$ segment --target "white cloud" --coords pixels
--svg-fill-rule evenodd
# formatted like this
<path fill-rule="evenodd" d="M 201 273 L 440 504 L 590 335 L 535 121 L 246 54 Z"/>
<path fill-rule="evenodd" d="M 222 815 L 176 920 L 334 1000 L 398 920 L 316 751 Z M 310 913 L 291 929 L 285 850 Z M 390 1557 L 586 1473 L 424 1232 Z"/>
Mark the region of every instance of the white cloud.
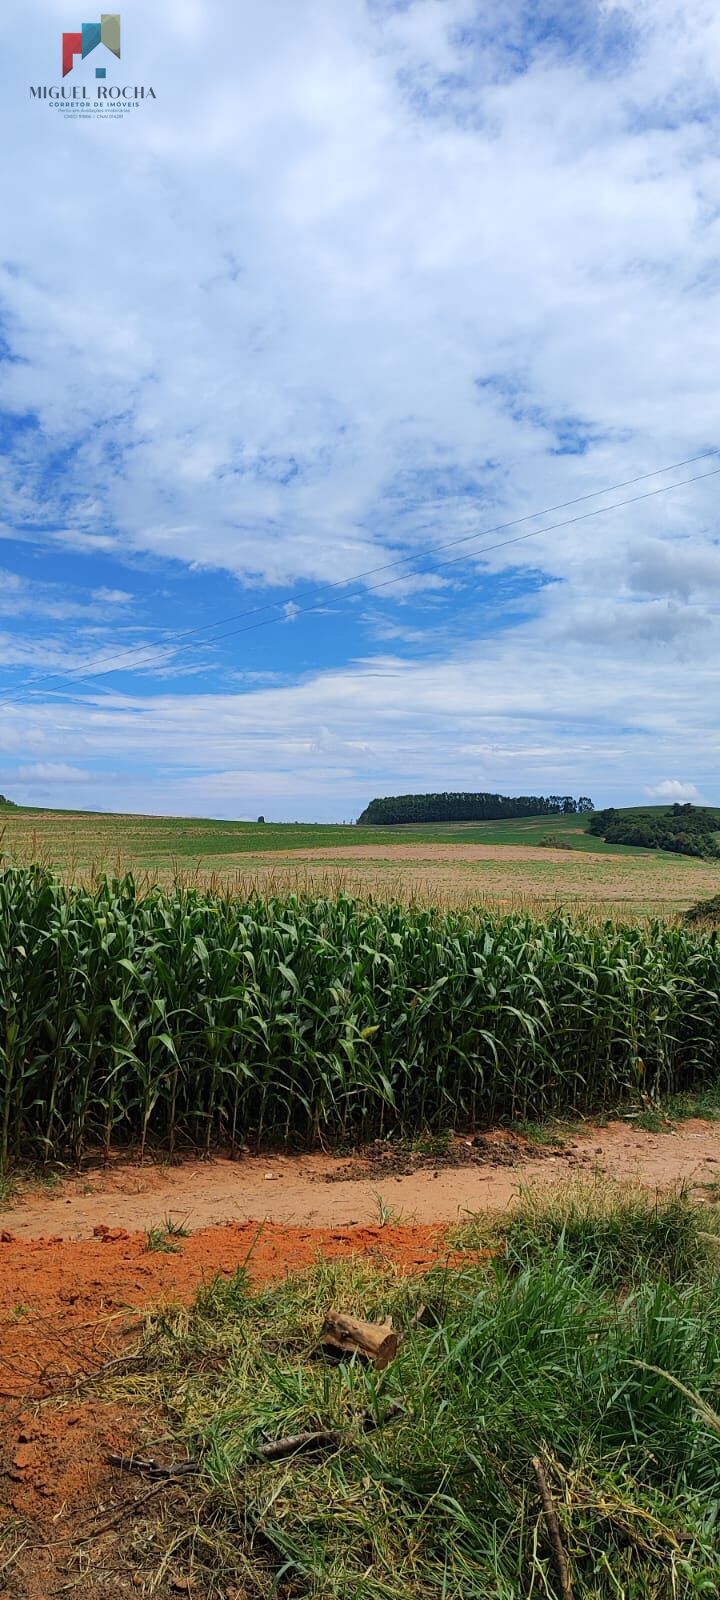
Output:
<path fill-rule="evenodd" d="M 258 583 L 329 582 L 694 454 L 713 442 L 720 349 L 720 173 L 715 145 L 720 23 L 709 0 L 531 9 L 517 0 L 409 0 L 409 4 L 279 0 L 238 13 L 231 1 L 157 0 L 150 31 L 139 0 L 123 6 L 123 68 L 158 87 L 158 102 L 105 129 L 76 126 L 18 96 L 26 80 L 52 80 L 65 13 L 57 0 L 7 0 L 0 21 L 9 89 L 0 100 L 8 148 L 22 147 L 23 160 L 4 164 L 3 214 L 13 219 L 0 276 L 4 335 L 18 360 L 0 367 L 0 404 L 19 424 L 3 469 L 4 539 L 16 531 L 88 561 L 107 553 L 144 565 L 214 566 Z M 448 595 L 438 660 L 432 635 L 391 615 L 379 622 L 380 641 L 428 651 L 413 665 L 384 657 L 242 694 L 94 698 L 62 708 L 50 699 L 4 716 L 0 743 L 8 752 L 145 765 L 159 808 L 232 805 L 239 776 L 293 811 L 295 793 L 333 807 L 381 787 L 424 787 L 430 782 L 510 788 L 561 783 L 651 786 L 658 770 L 686 770 L 716 784 L 720 540 L 715 479 L 488 553 L 477 571 L 541 573 L 547 581 L 517 620 L 517 595 L 496 602 L 497 639 L 471 588 L 443 588 L 448 576 L 412 577 L 383 593 L 388 603 L 432 586 L 435 603 Z M 88 664 L 83 641 L 0 639 L 4 664 Z M 0 608 L 29 604 L 60 623 L 88 598 L 2 586 Z M 121 609 L 133 596 L 98 585 L 91 604 Z M 465 609 L 468 644 L 447 642 L 456 605 Z M 107 779 L 86 777 L 77 792 L 109 794 Z"/>
<path fill-rule="evenodd" d="M 89 771 L 75 767 L 66 763 L 39 762 L 21 766 L 12 773 L 12 778 L 24 786 L 39 785 L 43 787 L 70 784 L 92 783 L 94 775 Z"/>
<path fill-rule="evenodd" d="M 122 606 L 128 605 L 133 600 L 133 596 L 130 592 L 116 588 L 101 587 L 92 591 L 92 598 L 103 605 Z"/>
<path fill-rule="evenodd" d="M 674 779 L 666 779 L 654 786 L 646 789 L 646 795 L 656 799 L 677 802 L 698 801 L 700 797 L 698 789 L 694 784 Z"/>
<path fill-rule="evenodd" d="M 160 73 L 158 103 L 120 124 L 102 148 L 106 184 L 97 186 L 97 129 L 76 130 L 72 156 L 79 186 L 94 194 L 93 236 L 116 238 L 99 265 L 63 196 L 64 136 L 33 103 L 22 117 L 23 165 L 6 176 L 16 261 L 2 281 L 12 343 L 25 360 L 4 372 L 5 404 L 38 410 L 43 432 L 28 441 L 30 476 L 44 445 L 74 447 L 65 477 L 74 515 L 59 537 L 79 547 L 147 551 L 275 580 L 348 576 L 400 539 L 411 547 L 512 511 L 671 459 L 704 439 L 720 346 L 714 208 L 720 189 L 709 126 L 693 115 L 720 53 L 716 20 L 701 5 L 691 7 L 684 26 L 669 4 L 624 16 L 636 46 L 604 76 L 584 51 L 525 39 L 527 71 L 509 70 L 507 48 L 528 21 L 527 8 L 490 6 L 480 19 L 468 0 L 390 7 L 276 4 L 244 17 L 242 48 L 218 56 L 216 40 L 236 19 L 228 0 L 216 0 L 212 30 L 193 21 L 192 40 L 171 9 L 159 12 L 157 46 L 149 40 L 138 0 L 122 13 L 127 60 Z M 29 0 L 33 27 L 20 34 L 25 75 L 50 25 L 44 0 Z M 33 171 L 42 169 L 61 248 L 48 257 Z M 597 440 L 583 457 L 552 456 L 571 424 Z M 553 570 L 564 570 L 568 537 L 538 546 Z M 12 0 L 5 12 L 14 73 L 20 69 Z M 582 13 L 588 37 L 603 36 L 591 5 Z M 120 219 L 131 208 L 132 227 L 119 244 Z M 478 49 L 466 43 L 474 27 L 483 33 Z"/>
<path fill-rule="evenodd" d="M 715 651 L 692 662 L 694 694 L 689 701 L 675 652 L 663 641 L 639 637 L 617 652 L 610 637 L 589 648 L 585 640 L 567 637 L 548 650 L 544 627 L 532 622 L 464 647 L 451 658 L 412 662 L 388 654 L 306 677 L 290 685 L 248 687 L 244 692 L 123 695 L 78 689 L 76 698 L 5 707 L 0 729 L 0 752 L 6 766 L 31 752 L 35 761 L 63 761 L 68 751 L 97 774 L 73 792 L 74 804 L 106 804 L 111 792 L 102 768 L 113 771 L 112 804 L 118 808 L 240 816 L 247 797 L 279 818 L 355 815 L 374 793 L 441 788 L 590 793 L 600 803 L 631 803 L 655 785 L 659 759 L 668 771 L 691 771 L 705 794 L 712 789 L 720 763 L 720 737 L 708 726 L 707 707 L 718 698 L 720 671 Z"/>

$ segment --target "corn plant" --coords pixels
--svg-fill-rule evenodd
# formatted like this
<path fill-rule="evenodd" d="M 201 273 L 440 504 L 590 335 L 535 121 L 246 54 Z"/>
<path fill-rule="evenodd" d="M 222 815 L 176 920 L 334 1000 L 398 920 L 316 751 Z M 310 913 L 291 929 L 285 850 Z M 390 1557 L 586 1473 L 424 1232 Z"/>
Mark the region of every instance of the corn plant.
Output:
<path fill-rule="evenodd" d="M 0 1160 L 4 1169 L 21 1156 L 78 1159 L 88 1147 L 124 1145 L 206 1148 L 266 1139 L 295 1148 L 513 1118 L 534 1121 L 555 1113 L 599 1112 L 641 1092 L 654 1099 L 715 1082 L 720 1070 L 720 942 L 717 932 L 666 925 L 589 927 L 560 912 L 542 922 L 523 912 L 451 911 L 357 901 L 345 894 L 230 897 L 184 888 L 139 890 L 131 876 L 67 888 L 42 867 L 8 869 L 0 875 Z"/>

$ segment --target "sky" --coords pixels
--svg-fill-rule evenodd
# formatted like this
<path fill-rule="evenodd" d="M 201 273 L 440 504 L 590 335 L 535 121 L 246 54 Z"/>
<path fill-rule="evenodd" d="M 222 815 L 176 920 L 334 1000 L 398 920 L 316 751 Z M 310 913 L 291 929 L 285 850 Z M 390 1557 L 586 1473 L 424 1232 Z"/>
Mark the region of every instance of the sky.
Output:
<path fill-rule="evenodd" d="M 101 45 L 62 80 L 61 36 L 89 19 L 73 0 L 3 0 L 0 44 L 0 791 L 22 804 L 276 820 L 352 820 L 374 795 L 445 789 L 590 794 L 599 806 L 678 798 L 720 803 L 718 627 L 720 592 L 720 370 L 720 14 L 715 0 L 567 0 L 264 0 L 124 0 L 120 62 Z M 83 117 L 30 94 L 30 86 L 96 87 L 99 66 L 107 84 L 155 89 L 122 116 Z"/>

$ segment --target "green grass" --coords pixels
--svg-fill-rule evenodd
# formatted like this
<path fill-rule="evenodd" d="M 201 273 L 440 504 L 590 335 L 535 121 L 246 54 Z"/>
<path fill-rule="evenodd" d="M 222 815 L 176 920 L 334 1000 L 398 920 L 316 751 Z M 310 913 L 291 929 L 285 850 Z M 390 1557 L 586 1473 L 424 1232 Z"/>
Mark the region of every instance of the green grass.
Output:
<path fill-rule="evenodd" d="M 633 1120 L 633 1125 L 651 1133 L 671 1133 L 679 1122 L 693 1118 L 700 1118 L 707 1121 L 720 1121 L 720 1088 L 713 1084 L 702 1088 L 671 1095 L 654 1105 L 645 1105 L 640 1109 L 618 1107 L 618 1116 Z"/>
<path fill-rule="evenodd" d="M 716 1086 L 709 1086 L 705 1088 L 671 1096 L 666 1107 L 670 1119 L 680 1120 L 695 1117 L 713 1121 L 720 1121 L 720 1089 Z"/>
<path fill-rule="evenodd" d="M 633 1126 L 652 1133 L 670 1133 L 676 1130 L 678 1123 L 695 1118 L 707 1121 L 720 1121 L 720 1086 L 712 1084 L 705 1087 L 670 1095 L 650 1105 L 640 1100 L 630 1104 L 619 1102 L 615 1108 L 609 1107 L 592 1118 L 592 1122 L 553 1117 L 543 1122 L 521 1121 L 514 1124 L 513 1131 L 539 1146 L 561 1148 L 568 1140 L 592 1133 L 593 1126 L 606 1125 L 611 1118 L 633 1122 Z"/>
<path fill-rule="evenodd" d="M 513 1131 L 525 1138 L 531 1143 L 542 1148 L 562 1148 L 569 1138 L 575 1137 L 584 1132 L 584 1125 L 580 1122 L 573 1122 L 552 1118 L 545 1122 L 521 1121 L 515 1124 Z"/>
<path fill-rule="evenodd" d="M 531 1122 L 607 1111 L 639 1097 L 660 1105 L 672 1095 L 713 1088 L 720 1077 L 720 944 L 713 934 L 655 922 L 647 927 L 585 926 L 559 914 L 542 921 L 521 913 L 453 912 L 292 894 L 244 899 L 179 890 L 139 893 L 132 878 L 70 889 L 39 868 L 0 874 L 0 1171 L 18 1159 L 80 1159 L 87 1148 L 136 1143 L 141 1156 L 150 1141 L 167 1149 L 272 1141 L 287 1147 L 431 1134 L 498 1121 Z"/>
<path fill-rule="evenodd" d="M 190 1232 L 184 1225 L 168 1216 L 163 1223 L 154 1225 L 146 1230 L 146 1243 L 145 1248 L 148 1252 L 171 1253 L 177 1253 L 180 1248 L 178 1241 L 190 1237 Z"/>
<path fill-rule="evenodd" d="M 142 1361 L 109 1391 L 143 1420 L 142 1453 L 198 1465 L 161 1514 L 126 1526 L 127 1559 L 151 1587 L 162 1578 L 211 1600 L 237 1593 L 250 1600 L 509 1600 L 557 1596 L 557 1580 L 532 1463 L 539 1455 L 557 1508 L 575 1600 L 677 1600 L 716 1595 L 720 1586 L 720 1443 L 714 1419 L 720 1380 L 720 1288 L 715 1263 L 715 1216 L 679 1196 L 658 1204 L 646 1196 L 606 1193 L 602 1200 L 528 1201 L 496 1228 L 494 1258 L 408 1280 L 361 1260 L 339 1266 L 320 1261 L 310 1273 L 253 1294 L 244 1269 L 204 1287 L 191 1309 L 158 1313 L 149 1319 Z M 320 1358 L 317 1336 L 329 1306 L 406 1326 L 421 1303 L 428 1309 L 383 1375 L 353 1363 L 332 1367 Z M 343 1442 L 333 1450 L 269 1464 L 253 1458 L 260 1442 L 316 1427 L 339 1429 Z M 368 1415 L 381 1424 L 373 1433 L 362 1429 Z"/>
<path fill-rule="evenodd" d="M 550 1254 L 588 1273 L 608 1287 L 641 1285 L 660 1276 L 675 1284 L 691 1282 L 708 1261 L 706 1222 L 702 1212 L 684 1190 L 653 1196 L 638 1188 L 610 1185 L 604 1177 L 593 1183 L 574 1183 L 552 1193 L 524 1189 L 518 1204 L 496 1231 L 503 1240 L 508 1260 L 525 1266 Z M 458 1242 L 465 1247 L 473 1243 L 477 1224 L 469 1224 L 458 1233 Z"/>

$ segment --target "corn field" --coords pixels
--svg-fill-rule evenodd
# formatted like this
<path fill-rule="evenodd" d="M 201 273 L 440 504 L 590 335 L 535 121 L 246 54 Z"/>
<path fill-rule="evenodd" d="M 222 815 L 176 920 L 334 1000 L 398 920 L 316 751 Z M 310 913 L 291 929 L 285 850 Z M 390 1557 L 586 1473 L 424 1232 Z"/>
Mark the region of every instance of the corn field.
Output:
<path fill-rule="evenodd" d="M 599 1111 L 643 1090 L 656 1097 L 716 1080 L 720 1071 L 720 943 L 717 935 L 668 925 L 582 927 L 562 913 L 542 922 L 522 913 L 451 912 L 354 901 L 349 895 L 231 898 L 178 888 L 140 894 L 132 877 L 69 889 L 42 867 L 7 869 L 0 877 L 0 1164 L 22 1157 L 77 1159 L 83 1151 L 120 1145 L 206 1148 L 266 1140 L 297 1147 L 513 1119 L 540 1119 L 550 1113 Z"/>

